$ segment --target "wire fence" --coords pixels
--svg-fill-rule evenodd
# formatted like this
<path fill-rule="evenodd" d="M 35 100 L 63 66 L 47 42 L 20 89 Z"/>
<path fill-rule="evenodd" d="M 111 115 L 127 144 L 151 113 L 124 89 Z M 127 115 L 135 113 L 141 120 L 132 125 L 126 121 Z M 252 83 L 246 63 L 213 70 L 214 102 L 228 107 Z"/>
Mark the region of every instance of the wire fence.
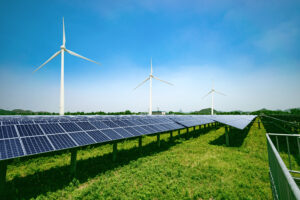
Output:
<path fill-rule="evenodd" d="M 269 163 L 269 167 L 270 173 L 269 171 L 272 192 L 273 194 L 273 198 L 277 200 L 287 200 L 300 199 L 300 191 L 295 181 L 296 177 L 292 177 L 291 173 L 296 173 L 300 174 L 300 172 L 292 169 L 291 160 L 291 156 L 290 141 L 298 141 L 296 142 L 300 156 L 299 135 L 297 134 L 284 134 L 266 133 L 267 141 L 268 157 Z M 289 170 L 280 156 L 278 150 L 279 148 L 278 137 L 286 137 L 286 144 L 288 156 L 290 170 Z M 275 138 L 277 149 L 272 141 L 271 137 Z"/>

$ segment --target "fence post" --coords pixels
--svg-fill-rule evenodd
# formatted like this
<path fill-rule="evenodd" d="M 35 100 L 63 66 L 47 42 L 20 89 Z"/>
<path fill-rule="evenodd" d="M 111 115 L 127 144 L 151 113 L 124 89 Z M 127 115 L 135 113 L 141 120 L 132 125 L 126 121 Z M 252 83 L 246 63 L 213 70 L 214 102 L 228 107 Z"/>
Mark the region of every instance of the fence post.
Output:
<path fill-rule="evenodd" d="M 292 170 L 291 160 L 290 155 L 290 150 L 288 137 L 287 135 L 286 138 L 288 152 L 289 166 L 290 170 Z"/>
<path fill-rule="evenodd" d="M 299 154 L 298 155 L 300 159 L 300 150 L 299 137 L 297 137 L 297 141 L 298 151 Z"/>

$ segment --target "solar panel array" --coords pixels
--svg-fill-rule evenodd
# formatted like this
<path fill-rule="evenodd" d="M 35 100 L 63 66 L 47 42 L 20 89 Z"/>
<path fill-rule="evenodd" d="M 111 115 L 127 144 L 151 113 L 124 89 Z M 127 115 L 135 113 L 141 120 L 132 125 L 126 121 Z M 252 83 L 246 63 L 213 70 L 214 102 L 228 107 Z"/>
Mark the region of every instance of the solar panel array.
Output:
<path fill-rule="evenodd" d="M 0 117 L 0 160 L 4 160 L 19 157 L 66 149 L 118 140 L 152 134 L 176 130 L 188 127 L 211 123 L 216 121 L 233 126 L 238 128 L 242 128 L 250 123 L 256 116 L 232 116 L 188 115 L 182 116 L 10 116 Z"/>
<path fill-rule="evenodd" d="M 220 122 L 220 123 L 228 125 L 242 130 L 243 129 L 249 125 L 256 117 L 256 115 L 212 115 L 214 116 L 210 116 L 210 117 L 212 120 Z"/>

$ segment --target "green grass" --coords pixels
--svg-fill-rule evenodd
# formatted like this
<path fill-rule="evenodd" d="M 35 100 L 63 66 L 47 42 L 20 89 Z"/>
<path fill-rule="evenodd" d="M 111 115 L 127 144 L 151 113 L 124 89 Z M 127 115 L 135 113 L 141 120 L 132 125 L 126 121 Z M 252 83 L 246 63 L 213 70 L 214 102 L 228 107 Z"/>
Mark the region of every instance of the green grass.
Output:
<path fill-rule="evenodd" d="M 266 145 L 265 130 L 252 126 L 248 133 L 235 130 L 230 131 L 230 147 L 225 147 L 224 128 L 213 129 L 201 134 L 193 133 L 193 137 L 186 139 L 175 134 L 173 142 L 169 140 L 169 134 L 161 135 L 161 147 L 157 148 L 156 137 L 144 137 L 141 152 L 137 147 L 138 143 L 137 139 L 125 141 L 118 144 L 118 156 L 116 162 L 112 162 L 112 145 L 108 144 L 78 151 L 77 175 L 76 179 L 70 180 L 69 173 L 70 154 L 66 152 L 58 155 L 52 155 L 16 161 L 8 166 L 7 176 L 9 197 L 13 199 L 121 199 L 271 199 L 271 193 L 268 174 L 268 166 Z"/>

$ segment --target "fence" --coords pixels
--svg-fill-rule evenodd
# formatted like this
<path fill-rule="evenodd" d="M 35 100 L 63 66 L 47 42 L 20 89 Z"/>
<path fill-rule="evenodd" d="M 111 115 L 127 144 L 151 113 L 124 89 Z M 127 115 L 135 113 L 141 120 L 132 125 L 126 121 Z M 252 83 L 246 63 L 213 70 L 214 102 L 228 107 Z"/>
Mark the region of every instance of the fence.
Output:
<path fill-rule="evenodd" d="M 296 139 L 299 153 L 300 153 L 300 148 L 298 139 L 300 135 L 294 134 L 281 134 L 267 133 L 266 135 L 267 139 L 267 143 L 269 163 L 269 168 L 270 172 L 269 172 L 272 191 L 274 199 L 283 200 L 287 200 L 300 199 L 300 191 L 295 181 L 290 172 L 300 174 L 298 171 L 292 170 L 291 160 L 290 145 L 289 138 Z M 285 137 L 286 139 L 287 148 L 289 161 L 289 165 L 290 171 L 286 166 L 284 162 L 280 156 L 277 150 L 279 148 L 278 137 Z M 270 137 L 275 137 L 277 149 L 273 143 Z"/>

